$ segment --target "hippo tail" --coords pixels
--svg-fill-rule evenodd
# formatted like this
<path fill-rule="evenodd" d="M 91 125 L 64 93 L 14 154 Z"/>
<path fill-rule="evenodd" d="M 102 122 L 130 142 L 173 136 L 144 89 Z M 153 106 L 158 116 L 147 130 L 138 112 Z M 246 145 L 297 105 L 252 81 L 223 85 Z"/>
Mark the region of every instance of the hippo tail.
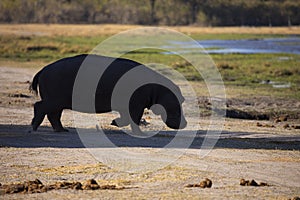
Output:
<path fill-rule="evenodd" d="M 42 70 L 38 72 L 34 77 L 31 84 L 30 85 L 29 89 L 30 91 L 36 93 L 34 94 L 38 95 L 38 91 L 37 87 L 39 82 L 39 77 L 41 73 Z"/>

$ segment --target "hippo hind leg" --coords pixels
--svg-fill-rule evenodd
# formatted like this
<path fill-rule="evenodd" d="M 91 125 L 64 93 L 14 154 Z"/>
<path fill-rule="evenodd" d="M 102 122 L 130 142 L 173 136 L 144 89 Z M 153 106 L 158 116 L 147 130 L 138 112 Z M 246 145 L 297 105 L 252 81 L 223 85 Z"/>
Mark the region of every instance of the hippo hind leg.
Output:
<path fill-rule="evenodd" d="M 43 121 L 46 114 L 45 109 L 44 103 L 43 101 L 39 101 L 34 104 L 34 119 L 33 117 L 31 124 L 34 132 L 35 131 L 37 130 L 37 129 Z"/>
<path fill-rule="evenodd" d="M 33 130 L 34 131 L 38 130 L 37 129 L 43 121 L 46 114 L 47 114 L 48 119 L 50 122 L 54 130 L 54 131 L 61 132 L 65 132 L 69 130 L 65 129 L 64 129 L 61 123 L 60 119 L 62 112 L 62 108 L 61 110 L 57 110 L 57 106 L 52 103 L 51 103 L 44 101 L 39 101 L 34 104 L 34 118 L 33 118 L 31 123 Z"/>
<path fill-rule="evenodd" d="M 52 112 L 48 113 L 47 116 L 47 117 L 51 124 L 55 132 L 68 132 L 68 130 L 64 128 L 63 127 L 60 120 L 62 112 L 62 110 L 58 110 L 60 111 Z"/>

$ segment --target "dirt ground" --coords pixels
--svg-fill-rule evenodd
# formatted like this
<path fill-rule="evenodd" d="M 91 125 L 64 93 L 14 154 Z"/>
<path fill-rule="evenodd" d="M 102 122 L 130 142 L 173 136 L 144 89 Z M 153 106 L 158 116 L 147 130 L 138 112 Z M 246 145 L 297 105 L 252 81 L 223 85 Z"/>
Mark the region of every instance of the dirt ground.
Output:
<path fill-rule="evenodd" d="M 114 148 L 85 148 L 73 125 L 73 111 L 64 111 L 62 123 L 69 129 L 68 133 L 54 133 L 46 118 L 38 132 L 30 132 L 30 123 L 33 116 L 32 104 L 39 98 L 28 92 L 29 82 L 37 71 L 36 69 L 29 69 L 6 67 L 0 67 L 0 150 L 1 158 L 0 170 L 1 174 L 0 181 L 1 185 L 22 182 L 38 178 L 45 184 L 51 184 L 60 181 L 75 181 L 84 182 L 89 179 L 94 179 L 100 184 L 114 184 L 124 189 L 120 190 L 79 190 L 67 189 L 53 190 L 43 193 L 25 194 L 21 193 L 13 194 L 4 194 L 0 189 L 0 199 L 145 199 L 289 199 L 300 195 L 300 130 L 295 128 L 300 125 L 299 119 L 288 119 L 276 123 L 272 120 L 226 119 L 222 133 L 213 149 L 200 148 L 205 139 L 206 129 L 209 123 L 209 118 L 204 117 L 199 120 L 190 119 L 191 123 L 200 123 L 201 130 L 197 133 L 189 149 L 166 149 L 175 155 L 169 154 L 167 159 L 162 148 L 173 139 L 172 132 L 167 129 L 148 140 L 138 139 L 133 139 L 116 128 L 109 125 L 110 121 L 115 117 L 115 113 L 103 114 L 99 115 L 100 126 L 106 130 L 106 136 L 118 144 L 119 149 L 131 153 L 153 155 L 149 163 L 138 160 L 134 163 L 125 163 L 133 160 L 125 160 L 119 163 L 113 160 L 114 164 L 103 161 L 99 161 L 93 152 L 104 152 L 113 157 L 115 152 Z M 279 108 L 286 108 L 292 105 L 294 109 L 300 110 L 300 102 L 294 101 L 277 101 L 272 99 L 264 97 L 256 99 L 252 106 L 265 104 Z M 240 186 L 239 181 L 243 178 L 266 183 L 270 186 L 259 187 L 249 186 Z M 197 184 L 206 178 L 212 179 L 212 188 L 185 187 L 189 184 Z M 139 170 L 127 172 L 120 169 L 127 165 L 141 164 Z M 234 106 L 242 108 L 237 99 L 233 99 L 229 101 Z M 152 118 L 149 126 L 156 126 L 156 119 Z M 183 154 L 179 158 L 175 152 L 179 152 Z M 253 104 L 246 103 L 248 107 Z"/>

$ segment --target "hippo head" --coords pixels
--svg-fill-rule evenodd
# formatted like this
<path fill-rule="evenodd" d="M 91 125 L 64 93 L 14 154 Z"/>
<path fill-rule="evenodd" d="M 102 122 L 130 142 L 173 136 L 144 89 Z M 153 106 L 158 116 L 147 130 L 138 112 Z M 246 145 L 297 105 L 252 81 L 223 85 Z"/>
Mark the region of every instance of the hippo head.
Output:
<path fill-rule="evenodd" d="M 184 103 L 184 98 L 181 93 L 179 88 L 177 86 L 172 89 L 173 91 L 169 90 L 169 89 L 164 87 L 160 87 L 159 91 L 159 95 L 154 105 L 152 105 L 150 109 L 152 110 L 154 114 L 159 115 L 161 115 L 162 118 L 165 123 L 169 128 L 176 129 L 182 129 L 186 127 L 187 123 L 187 122 L 183 114 L 182 105 L 183 101 Z"/>

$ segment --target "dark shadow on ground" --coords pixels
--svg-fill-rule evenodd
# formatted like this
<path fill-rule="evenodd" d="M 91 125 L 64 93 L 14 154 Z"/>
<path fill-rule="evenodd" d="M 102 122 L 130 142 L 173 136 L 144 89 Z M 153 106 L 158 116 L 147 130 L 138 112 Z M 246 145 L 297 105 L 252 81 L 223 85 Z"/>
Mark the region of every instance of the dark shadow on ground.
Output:
<path fill-rule="evenodd" d="M 40 127 L 38 132 L 28 132 L 31 130 L 31 126 L 21 125 L 6 125 L 0 124 L 0 147 L 38 148 L 39 147 L 66 148 L 84 148 L 84 147 L 78 134 L 74 128 L 69 128 L 69 132 L 65 132 L 61 133 L 53 132 L 51 127 Z M 222 132 L 214 148 L 250 149 L 270 149 L 293 150 L 300 150 L 300 137 L 286 136 L 282 137 L 273 135 L 266 137 L 257 133 L 235 132 Z M 104 130 L 107 137 L 114 144 L 119 147 L 140 147 L 163 148 L 173 140 L 176 134 L 176 131 L 164 131 L 154 136 L 147 138 L 141 138 L 133 137 L 121 131 L 113 130 Z M 200 129 L 189 148 L 200 149 L 206 135 L 206 131 Z M 186 139 L 190 137 L 187 130 Z M 184 141 L 185 137 L 180 138 Z"/>

